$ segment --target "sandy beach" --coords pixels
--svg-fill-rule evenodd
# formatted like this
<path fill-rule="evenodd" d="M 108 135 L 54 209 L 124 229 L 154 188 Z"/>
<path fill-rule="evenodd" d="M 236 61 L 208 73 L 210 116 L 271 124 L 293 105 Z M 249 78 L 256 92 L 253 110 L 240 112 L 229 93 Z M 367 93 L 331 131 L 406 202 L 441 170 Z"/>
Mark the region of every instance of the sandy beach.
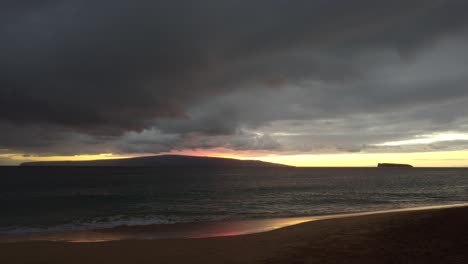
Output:
<path fill-rule="evenodd" d="M 468 227 L 468 207 L 460 207 L 413 211 L 394 212 L 333 218 L 303 223 L 267 232 L 246 235 L 221 237 L 186 239 L 132 240 L 84 243 L 34 241 L 9 243 L 0 243 L 0 263 L 35 263 L 39 264 L 66 263 L 468 263 Z"/>

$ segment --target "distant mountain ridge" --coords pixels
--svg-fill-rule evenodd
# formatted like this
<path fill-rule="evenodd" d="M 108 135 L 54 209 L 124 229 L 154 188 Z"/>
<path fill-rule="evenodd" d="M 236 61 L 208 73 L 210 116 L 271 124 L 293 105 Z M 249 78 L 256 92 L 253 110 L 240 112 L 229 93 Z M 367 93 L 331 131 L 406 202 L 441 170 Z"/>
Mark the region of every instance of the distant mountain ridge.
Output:
<path fill-rule="evenodd" d="M 290 167 L 290 166 L 281 164 L 265 162 L 256 160 L 241 160 L 229 158 L 207 157 L 176 155 L 160 155 L 156 156 L 150 156 L 130 158 L 101 160 L 79 161 L 57 161 L 35 162 L 26 162 L 19 165 L 22 166 L 86 166 L 90 167 L 94 166 L 99 167 L 227 167 L 231 168 L 240 167 Z"/>

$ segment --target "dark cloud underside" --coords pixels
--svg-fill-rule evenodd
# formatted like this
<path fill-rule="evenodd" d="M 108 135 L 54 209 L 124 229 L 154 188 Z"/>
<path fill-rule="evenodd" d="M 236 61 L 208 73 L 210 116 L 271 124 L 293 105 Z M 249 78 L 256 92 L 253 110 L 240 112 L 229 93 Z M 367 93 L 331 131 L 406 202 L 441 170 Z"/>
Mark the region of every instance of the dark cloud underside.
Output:
<path fill-rule="evenodd" d="M 267 0 L 233 1 L 28 1 L 9 1 L 0 2 L 0 97 L 0 148 L 35 154 L 65 154 L 115 152 L 145 152 L 156 153 L 187 148 L 205 148 L 222 147 L 240 150 L 309 151 L 323 148 L 341 151 L 357 151 L 373 144 L 423 134 L 447 131 L 468 132 L 467 108 L 468 98 L 468 18 L 465 14 L 468 3 L 462 0 L 430 1 L 311 0 L 305 1 Z"/>

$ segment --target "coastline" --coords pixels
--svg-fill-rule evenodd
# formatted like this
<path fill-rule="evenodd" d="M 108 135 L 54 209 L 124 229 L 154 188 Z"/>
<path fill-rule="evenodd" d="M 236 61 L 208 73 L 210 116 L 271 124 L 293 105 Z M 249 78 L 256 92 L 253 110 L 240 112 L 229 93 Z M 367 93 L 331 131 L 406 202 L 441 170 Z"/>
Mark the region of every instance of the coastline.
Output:
<path fill-rule="evenodd" d="M 276 229 L 271 231 L 244 235 L 190 239 L 119 240 L 94 243 L 76 243 L 41 241 L 32 241 L 9 243 L 0 243 L 0 263 L 186 263 L 377 263 L 462 263 L 468 259 L 466 235 L 468 231 L 464 226 L 468 220 L 468 206 L 464 204 L 432 208 L 411 208 L 390 212 L 386 211 L 329 216 L 318 221 L 311 221 Z"/>
<path fill-rule="evenodd" d="M 163 224 L 138 225 L 132 226 L 119 226 L 111 228 L 83 230 L 67 231 L 44 233 L 14 234 L 0 235 L 0 243 L 15 242 L 38 241 L 85 243 L 96 242 L 104 242 L 128 240 L 185 239 L 206 238 L 247 235 L 267 232 L 303 223 L 332 219 L 381 214 L 414 211 L 431 210 L 449 208 L 468 207 L 468 203 L 457 203 L 459 204 L 439 205 L 423 206 L 404 208 L 348 213 L 325 215 L 294 217 L 255 219 L 233 220 L 206 222 Z"/>

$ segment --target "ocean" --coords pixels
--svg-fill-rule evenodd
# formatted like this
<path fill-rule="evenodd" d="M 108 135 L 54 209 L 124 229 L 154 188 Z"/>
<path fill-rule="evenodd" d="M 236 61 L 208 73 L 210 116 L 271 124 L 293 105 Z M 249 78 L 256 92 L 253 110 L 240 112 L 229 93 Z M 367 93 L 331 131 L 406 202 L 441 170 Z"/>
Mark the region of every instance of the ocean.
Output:
<path fill-rule="evenodd" d="M 205 222 L 250 219 L 263 219 L 287 217 L 313 216 L 415 207 L 464 203 L 468 201 L 468 168 L 458 168 L 250 168 L 228 169 L 184 168 L 77 167 L 0 167 L 0 234 L 20 234 L 108 228 L 119 226 Z"/>

